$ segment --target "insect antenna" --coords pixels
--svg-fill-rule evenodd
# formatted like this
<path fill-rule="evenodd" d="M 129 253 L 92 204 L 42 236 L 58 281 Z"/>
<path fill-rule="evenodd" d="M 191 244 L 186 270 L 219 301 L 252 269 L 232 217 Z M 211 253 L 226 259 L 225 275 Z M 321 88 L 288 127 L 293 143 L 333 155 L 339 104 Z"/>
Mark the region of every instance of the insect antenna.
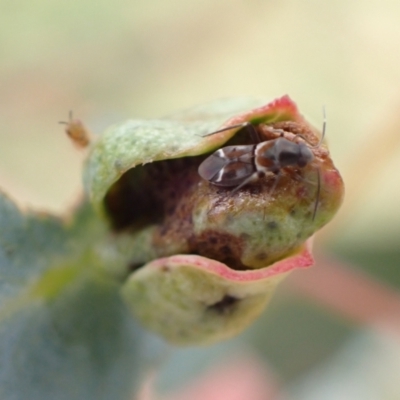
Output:
<path fill-rule="evenodd" d="M 70 110 L 68 116 L 69 114 L 69 121 L 60 121 L 57 123 L 66 125 L 70 124 L 73 119 L 73 114 L 72 110 Z"/>
<path fill-rule="evenodd" d="M 326 110 L 324 105 L 323 108 L 323 125 L 321 137 L 320 141 L 317 146 L 320 146 L 322 143 L 324 139 L 326 130 Z"/>
<path fill-rule="evenodd" d="M 296 137 L 300 137 L 301 138 L 312 148 L 319 148 L 321 145 L 324 139 L 326 130 L 326 116 L 325 107 L 323 107 L 323 124 L 321 137 L 319 141 L 316 145 L 311 143 L 305 136 L 301 134 L 297 134 Z"/>

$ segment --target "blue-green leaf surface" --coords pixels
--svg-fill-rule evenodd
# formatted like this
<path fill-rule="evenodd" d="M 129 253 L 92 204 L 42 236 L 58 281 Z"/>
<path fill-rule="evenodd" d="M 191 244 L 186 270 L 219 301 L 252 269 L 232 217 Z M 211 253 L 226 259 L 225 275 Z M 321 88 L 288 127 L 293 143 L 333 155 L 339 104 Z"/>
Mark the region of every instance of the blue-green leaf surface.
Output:
<path fill-rule="evenodd" d="M 119 283 L 105 274 L 93 243 L 100 241 L 106 229 L 91 213 L 89 208 L 79 210 L 74 219 L 68 222 L 45 215 L 21 212 L 6 196 L 0 194 L 0 400 L 17 400 L 130 399 L 138 383 L 137 379 L 141 358 L 140 348 L 141 332 L 127 312 L 118 294 Z"/>

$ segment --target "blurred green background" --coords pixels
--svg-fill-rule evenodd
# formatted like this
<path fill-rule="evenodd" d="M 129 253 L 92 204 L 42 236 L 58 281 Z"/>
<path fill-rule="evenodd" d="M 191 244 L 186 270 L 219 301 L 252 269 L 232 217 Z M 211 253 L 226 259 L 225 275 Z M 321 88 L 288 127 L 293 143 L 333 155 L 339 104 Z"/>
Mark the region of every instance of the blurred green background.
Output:
<path fill-rule="evenodd" d="M 77 2 L 40 0 L 22 1 L 0 0 L 0 186 L 14 196 L 22 205 L 62 213 L 76 202 L 81 189 L 80 172 L 84 154 L 72 147 L 58 122 L 67 119 L 70 109 L 94 132 L 100 133 L 110 124 L 130 118 L 154 118 L 218 98 L 249 95 L 273 99 L 287 93 L 296 101 L 301 111 L 319 127 L 322 123 L 322 106 L 327 107 L 327 136 L 333 159 L 344 177 L 347 192 L 344 205 L 337 218 L 316 238 L 316 247 L 322 252 L 333 254 L 361 270 L 389 290 L 400 288 L 400 61 L 400 2 L 392 0 L 345 1 L 289 0 L 272 1 L 252 0 L 147 0 L 81 1 Z M 289 288 L 283 287 L 264 317 L 244 337 L 258 349 L 262 348 L 265 360 L 272 364 L 283 380 L 299 376 L 305 369 L 327 359 L 352 338 L 360 328 L 314 304 L 292 295 Z"/>

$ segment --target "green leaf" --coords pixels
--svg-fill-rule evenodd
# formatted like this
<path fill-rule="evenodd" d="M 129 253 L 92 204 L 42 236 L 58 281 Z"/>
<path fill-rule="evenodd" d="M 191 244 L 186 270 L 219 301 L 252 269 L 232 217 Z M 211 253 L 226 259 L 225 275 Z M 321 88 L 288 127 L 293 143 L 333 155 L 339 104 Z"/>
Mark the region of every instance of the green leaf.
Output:
<path fill-rule="evenodd" d="M 106 232 L 106 228 L 92 213 L 90 207 L 82 207 L 71 221 L 66 222 L 44 214 L 23 213 L 4 195 L 0 193 L 0 396 L 1 400 L 18 399 L 40 400 L 51 399 L 130 399 L 137 382 L 137 377 L 143 360 L 141 331 L 127 312 L 119 296 L 119 283 L 106 273 L 95 244 L 100 243 Z"/>

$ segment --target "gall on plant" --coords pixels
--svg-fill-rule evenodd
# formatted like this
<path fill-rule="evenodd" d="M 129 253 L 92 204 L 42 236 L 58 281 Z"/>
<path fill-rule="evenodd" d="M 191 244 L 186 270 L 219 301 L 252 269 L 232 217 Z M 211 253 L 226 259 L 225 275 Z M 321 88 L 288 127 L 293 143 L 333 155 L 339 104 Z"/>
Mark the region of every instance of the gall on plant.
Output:
<path fill-rule="evenodd" d="M 108 221 L 113 254 L 118 254 L 118 262 L 113 263 L 109 271 L 124 281 L 120 294 L 136 318 L 145 326 L 171 342 L 183 345 L 208 344 L 237 335 L 260 314 L 268 302 L 277 284 L 292 270 L 312 265 L 311 240 L 314 233 L 331 220 L 339 208 L 344 194 L 343 180 L 333 163 L 321 133 L 301 115 L 295 103 L 287 95 L 261 106 L 261 101 L 249 99 L 225 100 L 193 108 L 163 119 L 151 120 L 132 120 L 115 126 L 106 131 L 93 146 L 85 167 L 85 185 L 88 196 L 98 213 Z"/>

